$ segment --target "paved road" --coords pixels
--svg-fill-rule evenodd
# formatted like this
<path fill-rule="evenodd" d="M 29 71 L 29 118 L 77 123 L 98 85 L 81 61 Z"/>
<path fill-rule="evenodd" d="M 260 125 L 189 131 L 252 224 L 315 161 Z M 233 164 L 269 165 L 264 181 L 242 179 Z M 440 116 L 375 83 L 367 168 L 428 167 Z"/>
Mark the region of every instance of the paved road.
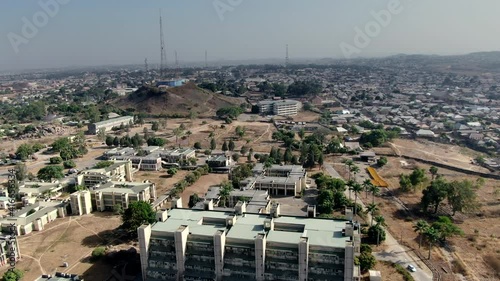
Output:
<path fill-rule="evenodd" d="M 419 258 L 406 249 L 401 245 L 397 241 L 387 230 L 386 233 L 386 240 L 384 243 L 387 247 L 384 251 L 380 252 L 373 252 L 374 256 L 379 260 L 390 261 L 401 265 L 406 268 L 407 265 L 410 264 L 414 265 L 417 269 L 417 271 L 412 273 L 411 274 L 416 281 L 432 281 L 432 272 L 421 262 L 417 262 Z M 325 164 L 324 166 L 326 171 L 333 177 L 338 178 L 342 178 L 338 173 L 332 166 L 331 164 Z M 371 221 L 371 217 L 370 214 L 367 214 L 367 222 Z M 358 200 L 361 205 L 365 208 L 365 206 L 361 200 Z M 346 196 L 349 196 L 349 192 L 347 189 L 345 192 Z M 362 178 L 357 179 L 359 182 Z"/>

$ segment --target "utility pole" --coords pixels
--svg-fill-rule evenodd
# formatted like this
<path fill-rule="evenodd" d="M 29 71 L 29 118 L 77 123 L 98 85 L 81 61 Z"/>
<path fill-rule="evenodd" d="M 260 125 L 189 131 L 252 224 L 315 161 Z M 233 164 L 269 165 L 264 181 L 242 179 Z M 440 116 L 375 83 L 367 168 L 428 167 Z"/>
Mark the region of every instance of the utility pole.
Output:
<path fill-rule="evenodd" d="M 163 28 L 162 17 L 161 8 L 160 11 L 160 47 L 161 53 L 160 72 L 160 78 L 163 78 L 165 73 L 165 70 L 167 62 L 165 46 Z"/>

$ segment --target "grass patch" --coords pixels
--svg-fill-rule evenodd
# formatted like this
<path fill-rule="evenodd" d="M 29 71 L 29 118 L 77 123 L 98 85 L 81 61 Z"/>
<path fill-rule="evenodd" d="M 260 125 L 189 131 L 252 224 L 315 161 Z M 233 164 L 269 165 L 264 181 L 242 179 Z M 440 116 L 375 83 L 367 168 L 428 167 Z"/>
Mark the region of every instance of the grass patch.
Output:
<path fill-rule="evenodd" d="M 408 271 L 400 265 L 395 263 L 393 263 L 393 266 L 396 270 L 399 273 L 403 276 L 403 280 L 406 281 L 415 281 L 414 279 Z"/>

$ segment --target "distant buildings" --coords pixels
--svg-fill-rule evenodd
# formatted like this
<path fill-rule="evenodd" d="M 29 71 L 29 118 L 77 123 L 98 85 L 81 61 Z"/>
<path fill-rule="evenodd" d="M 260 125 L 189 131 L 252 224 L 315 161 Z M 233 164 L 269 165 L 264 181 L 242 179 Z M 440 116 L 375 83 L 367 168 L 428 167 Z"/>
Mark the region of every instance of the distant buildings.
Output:
<path fill-rule="evenodd" d="M 141 265 L 143 280 L 285 280 L 346 281 L 359 280 L 359 268 L 354 265 L 354 258 L 360 250 L 359 226 L 348 221 L 286 216 L 281 216 L 275 205 L 271 215 L 224 211 L 210 211 L 183 209 L 174 209 L 157 213 L 157 222 L 152 225 L 142 225 L 138 230 Z"/>
<path fill-rule="evenodd" d="M 78 185 L 83 185 L 89 188 L 94 186 L 97 184 L 101 184 L 105 183 L 109 181 L 132 181 L 132 165 L 131 161 L 115 161 L 112 165 L 108 167 L 99 169 L 91 169 L 82 171 L 77 177 L 77 181 Z"/>
<path fill-rule="evenodd" d="M 93 134 L 96 135 L 102 128 L 105 132 L 110 130 L 114 127 L 119 127 L 122 125 L 127 126 L 134 123 L 134 117 L 132 116 L 122 116 L 124 117 L 119 117 L 99 122 L 89 124 L 88 127 L 89 134 Z"/>
<path fill-rule="evenodd" d="M 20 257 L 21 256 L 17 238 L 11 240 L 12 236 L 8 235 L 0 235 L 0 266 L 3 266 L 10 263 L 11 251 L 14 251 L 15 258 L 16 262 Z M 12 245 L 11 241 L 15 241 Z"/>
<path fill-rule="evenodd" d="M 187 81 L 184 79 L 179 79 L 175 80 L 159 81 L 156 84 L 157 87 L 165 86 L 170 87 L 175 87 L 182 86 Z"/>
<path fill-rule="evenodd" d="M 260 101 L 257 105 L 259 109 L 259 113 L 264 114 L 282 115 L 283 116 L 297 115 L 298 111 L 301 109 L 302 105 L 299 101 L 291 100 L 263 100 L 265 101 Z"/>

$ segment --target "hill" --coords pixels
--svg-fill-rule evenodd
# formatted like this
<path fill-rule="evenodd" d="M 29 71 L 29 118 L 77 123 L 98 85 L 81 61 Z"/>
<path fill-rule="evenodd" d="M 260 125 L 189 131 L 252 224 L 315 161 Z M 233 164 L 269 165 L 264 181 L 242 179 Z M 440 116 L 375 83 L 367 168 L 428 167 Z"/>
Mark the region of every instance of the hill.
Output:
<path fill-rule="evenodd" d="M 155 87 L 141 87 L 136 92 L 132 93 L 127 96 L 118 99 L 113 103 L 118 107 L 125 110 L 132 108 L 135 109 L 134 112 L 141 112 L 153 115 L 187 115 L 191 110 L 197 113 L 201 116 L 214 116 L 216 111 L 222 107 L 238 105 L 246 101 L 242 98 L 236 98 L 214 93 L 197 87 L 194 83 L 189 83 L 180 87 L 168 88 L 165 92 L 161 92 Z"/>

